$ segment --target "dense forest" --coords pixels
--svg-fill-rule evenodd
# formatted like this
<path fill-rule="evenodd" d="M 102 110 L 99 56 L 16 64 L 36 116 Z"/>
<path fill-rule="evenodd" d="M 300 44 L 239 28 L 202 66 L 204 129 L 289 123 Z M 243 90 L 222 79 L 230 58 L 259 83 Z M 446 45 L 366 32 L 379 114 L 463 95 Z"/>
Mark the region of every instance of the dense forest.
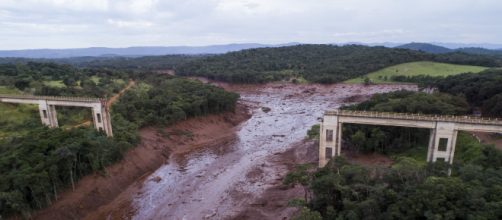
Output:
<path fill-rule="evenodd" d="M 421 158 L 407 157 L 395 153 L 395 149 L 388 149 L 393 143 L 385 143 L 388 134 L 399 141 L 394 146 L 400 148 L 420 148 L 420 140 L 428 140 L 428 132 L 412 132 L 402 135 L 407 132 L 400 128 L 387 133 L 384 127 L 376 126 L 362 126 L 358 128 L 344 125 L 344 132 L 352 132 L 343 143 L 351 148 L 358 147 L 366 152 L 380 151 L 388 155 L 394 155 L 394 163 L 389 167 L 367 167 L 350 163 L 342 157 L 331 160 L 325 168 L 314 169 L 308 165 L 300 165 L 285 177 L 284 185 L 302 185 L 306 191 L 305 198 L 291 201 L 291 205 L 300 205 L 304 207 L 295 219 L 495 219 L 502 219 L 502 151 L 496 149 L 492 146 L 481 144 L 467 133 L 459 133 L 454 164 L 450 166 L 442 161 L 431 164 L 425 163 L 425 155 Z M 363 110 L 388 111 L 423 113 L 444 113 L 461 114 L 468 110 L 465 99 L 443 94 L 431 94 L 407 92 L 394 92 L 394 93 L 378 95 L 366 102 L 346 108 Z M 410 144 L 403 136 L 409 136 L 419 142 Z M 308 136 L 317 137 L 311 129 Z M 451 177 L 447 174 L 451 168 Z M 359 141 L 361 137 L 366 141 Z"/>
<path fill-rule="evenodd" d="M 110 84 L 124 85 L 125 80 L 134 79 L 138 85 L 125 93 L 112 107 L 112 123 L 115 137 L 110 138 L 92 128 L 47 129 L 40 122 L 37 108 L 20 107 L 21 123 L 14 124 L 5 117 L 0 118 L 0 191 L 0 217 L 19 215 L 29 218 L 31 212 L 51 204 L 62 190 L 73 186 L 81 177 L 94 172 L 103 172 L 103 168 L 121 159 L 124 152 L 138 143 L 139 139 L 137 131 L 139 127 L 151 125 L 166 126 L 189 117 L 233 110 L 238 98 L 238 94 L 226 92 L 222 89 L 193 80 L 164 75 L 155 75 L 151 73 L 139 74 L 131 72 L 103 69 L 76 69 L 71 66 L 47 63 L 35 63 L 31 62 L 24 64 L 10 64 L 0 65 L 0 88 L 24 94 L 95 96 L 99 97 L 110 96 L 122 88 L 110 89 Z M 12 109 L 8 104 L 0 103 L 0 112 L 6 109 Z M 10 134 L 3 138 L 1 134 L 6 132 Z M 60 118 L 67 114 L 57 114 Z M 80 108 L 74 112 L 85 111 Z M 64 108 L 57 111 L 68 109 Z"/>
<path fill-rule="evenodd" d="M 211 56 L 187 62 L 177 67 L 176 72 L 180 75 L 191 75 L 207 77 L 211 79 L 241 83 L 259 83 L 291 78 L 304 78 L 310 82 L 329 83 L 338 82 L 357 77 L 393 65 L 415 61 L 434 61 L 448 63 L 474 65 L 491 67 L 502 66 L 502 60 L 496 57 L 461 53 L 452 53 L 436 55 L 413 50 L 351 45 L 345 46 L 319 45 L 299 45 L 286 47 L 251 49 L 219 55 Z"/>
<path fill-rule="evenodd" d="M 440 91 L 452 94 L 464 96 L 467 100 L 475 106 L 480 107 L 484 116 L 493 116 L 502 117 L 502 69 L 490 69 L 477 74 L 462 74 L 438 80 L 433 85 L 439 89 Z"/>
<path fill-rule="evenodd" d="M 161 125 L 171 124 L 177 121 L 185 119 L 189 117 L 234 110 L 235 105 L 239 97 L 238 94 L 227 92 L 221 88 L 205 84 L 199 81 L 165 76 L 159 76 L 155 77 L 151 77 L 145 81 L 150 84 L 144 84 L 136 89 L 127 92 L 120 98 L 120 102 L 113 107 L 113 112 L 121 115 L 129 120 L 133 121 L 140 126 L 156 124 Z"/>
<path fill-rule="evenodd" d="M 59 59 L 33 59 L 11 58 L 0 58 L 0 64 L 29 63 L 33 61 L 65 64 L 69 64 L 81 68 L 117 69 L 131 71 L 156 71 L 175 70 L 177 75 L 202 76 L 217 80 L 239 83 L 259 83 L 282 80 L 302 81 L 305 79 L 311 82 L 324 83 L 333 83 L 355 78 L 386 67 L 398 64 L 415 61 L 429 61 L 490 67 L 502 67 L 502 57 L 486 55 L 455 52 L 440 54 L 435 54 L 400 48 L 372 47 L 357 45 L 338 46 L 332 45 L 311 45 L 304 45 L 250 49 L 217 55 L 178 55 L 131 57 L 79 57 Z"/>
<path fill-rule="evenodd" d="M 126 81 L 130 78 L 130 72 L 121 71 L 97 68 L 87 68 L 81 69 L 68 65 L 64 65 L 51 63 L 26 62 L 28 63 L 6 64 L 0 64 L 0 86 L 10 87 L 18 90 L 21 92 L 38 95 L 48 95 L 52 96 L 61 95 L 85 96 L 100 97 L 105 97 L 117 92 L 124 86 Z"/>

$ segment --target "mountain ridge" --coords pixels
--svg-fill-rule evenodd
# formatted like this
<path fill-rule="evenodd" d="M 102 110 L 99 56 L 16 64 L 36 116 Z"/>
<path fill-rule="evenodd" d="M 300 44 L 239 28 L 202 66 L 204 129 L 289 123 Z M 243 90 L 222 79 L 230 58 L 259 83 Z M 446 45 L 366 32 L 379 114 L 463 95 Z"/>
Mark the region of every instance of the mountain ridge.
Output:
<path fill-rule="evenodd" d="M 245 43 L 239 43 L 199 46 L 135 46 L 119 48 L 103 47 L 74 48 L 60 49 L 33 49 L 11 50 L 0 50 L 0 57 L 5 58 L 49 59 L 71 58 L 80 57 L 133 57 L 152 56 L 175 55 L 223 54 L 229 52 L 258 48 L 275 47 L 291 46 L 309 43 L 289 42 L 291 43 L 275 44 Z M 502 55 L 502 45 L 497 49 L 493 49 L 498 44 L 486 44 L 491 48 L 482 47 L 482 44 L 465 44 L 443 43 L 420 43 L 416 42 L 401 44 L 403 43 L 384 42 L 378 43 L 346 42 L 344 43 L 326 43 L 329 45 L 354 45 L 377 46 L 381 46 L 389 48 L 399 48 L 424 51 L 430 53 L 439 53 L 460 52 L 473 54 L 494 55 Z M 454 48 L 455 45 L 464 47 Z"/>

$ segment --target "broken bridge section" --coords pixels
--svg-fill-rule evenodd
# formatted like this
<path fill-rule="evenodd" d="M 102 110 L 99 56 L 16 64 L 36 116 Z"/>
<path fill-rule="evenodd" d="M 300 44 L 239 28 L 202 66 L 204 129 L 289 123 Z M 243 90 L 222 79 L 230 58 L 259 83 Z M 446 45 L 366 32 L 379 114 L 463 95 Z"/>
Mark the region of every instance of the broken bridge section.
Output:
<path fill-rule="evenodd" d="M 429 141 L 427 159 L 428 162 L 434 162 L 438 160 L 443 160 L 451 164 L 453 161 L 457 136 L 458 131 L 497 132 L 502 132 L 502 119 L 488 119 L 476 117 L 463 116 L 429 115 L 381 112 L 334 110 L 325 112 L 320 128 L 319 167 L 324 167 L 330 158 L 341 155 L 342 133 L 342 127 L 344 123 L 391 126 L 425 128 L 431 130 Z"/>
<path fill-rule="evenodd" d="M 39 106 L 39 110 L 42 123 L 47 126 L 52 128 L 59 127 L 56 110 L 55 106 L 61 106 L 84 107 L 92 109 L 93 120 L 95 128 L 99 131 L 104 131 L 107 136 L 113 136 L 111 121 L 109 110 L 106 104 L 106 99 L 96 98 L 72 97 L 37 96 L 21 95 L 4 95 L 0 94 L 0 102 L 24 104 L 35 104 Z"/>

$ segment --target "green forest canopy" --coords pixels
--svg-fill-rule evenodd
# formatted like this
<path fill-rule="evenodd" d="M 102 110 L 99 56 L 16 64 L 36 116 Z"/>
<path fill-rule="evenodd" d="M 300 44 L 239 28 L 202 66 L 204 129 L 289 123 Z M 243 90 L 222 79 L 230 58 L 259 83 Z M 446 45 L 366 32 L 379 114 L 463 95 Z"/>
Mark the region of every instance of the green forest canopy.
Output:
<path fill-rule="evenodd" d="M 327 83 L 339 82 L 364 75 L 371 72 L 390 66 L 415 61 L 431 61 L 449 63 L 490 67 L 501 66 L 502 62 L 498 57 L 458 53 L 438 54 L 430 54 L 413 50 L 379 47 L 372 47 L 353 45 L 344 46 L 324 45 L 299 45 L 287 47 L 252 49 L 205 57 L 187 62 L 177 66 L 176 71 L 178 75 L 190 75 L 207 77 L 212 79 L 240 83 L 258 83 L 298 77 L 302 77 L 312 82 Z"/>

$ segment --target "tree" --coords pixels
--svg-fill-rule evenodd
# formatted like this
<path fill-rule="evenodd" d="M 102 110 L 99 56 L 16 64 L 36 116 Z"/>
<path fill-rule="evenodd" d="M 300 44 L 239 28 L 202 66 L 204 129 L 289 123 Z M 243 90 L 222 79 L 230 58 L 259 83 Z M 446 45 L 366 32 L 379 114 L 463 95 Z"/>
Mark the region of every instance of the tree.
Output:
<path fill-rule="evenodd" d="M 366 137 L 364 132 L 359 130 L 356 133 L 351 136 L 351 140 L 354 145 L 359 149 L 360 148 L 364 148 L 366 141 Z"/>
<path fill-rule="evenodd" d="M 293 171 L 288 173 L 284 179 L 283 184 L 294 187 L 296 185 L 300 185 L 303 187 L 304 191 L 304 196 L 305 202 L 309 202 L 309 196 L 310 192 L 308 186 L 311 180 L 312 176 L 312 166 L 309 164 L 303 164 L 301 165 L 297 165 Z"/>

